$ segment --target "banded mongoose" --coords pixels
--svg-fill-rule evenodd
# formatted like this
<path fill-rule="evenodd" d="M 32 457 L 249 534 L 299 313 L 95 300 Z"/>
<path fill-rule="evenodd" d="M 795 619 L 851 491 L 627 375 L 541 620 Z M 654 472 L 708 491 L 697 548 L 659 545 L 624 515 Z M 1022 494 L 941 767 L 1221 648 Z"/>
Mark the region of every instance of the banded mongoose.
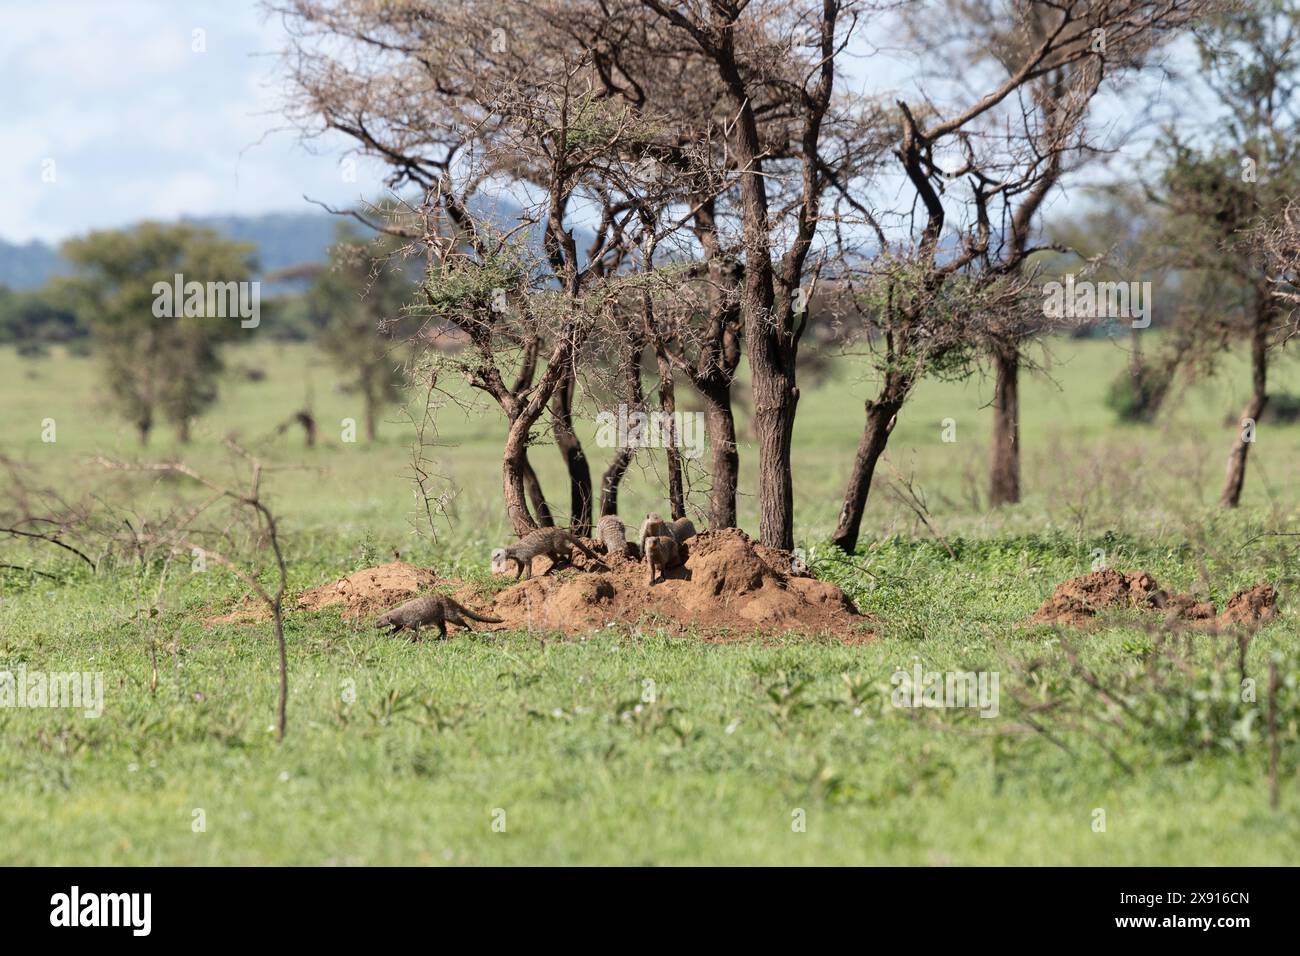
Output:
<path fill-rule="evenodd" d="M 672 527 L 657 513 L 648 513 L 641 526 L 638 538 L 642 555 L 644 556 L 646 547 L 647 539 L 654 536 L 673 536 Z"/>
<path fill-rule="evenodd" d="M 621 554 L 626 556 L 628 547 L 625 526 L 616 515 L 605 515 L 598 521 L 598 535 L 605 547 L 607 555 Z"/>
<path fill-rule="evenodd" d="M 420 627 L 433 624 L 438 628 L 440 639 L 447 638 L 447 622 L 461 625 L 468 630 L 473 629 L 465 618 L 485 623 L 503 623 L 502 619 L 479 614 L 463 606 L 449 596 L 438 594 L 428 594 L 409 601 L 385 613 L 376 620 L 376 627 L 392 626 L 391 634 L 406 629 L 414 630 L 415 640 L 419 640 Z"/>
<path fill-rule="evenodd" d="M 675 540 L 680 544 L 684 544 L 687 540 L 696 536 L 696 529 L 692 521 L 686 517 L 681 517 L 673 521 L 670 526 L 671 533 Z"/>
<path fill-rule="evenodd" d="M 492 569 L 502 571 L 508 570 L 507 564 L 511 562 L 517 564 L 516 579 L 530 579 L 532 575 L 532 559 L 543 554 L 552 559 L 552 569 L 562 561 L 569 563 L 572 559 L 572 547 L 577 548 L 594 561 L 599 561 L 598 557 L 573 534 L 558 528 L 541 528 L 528 533 L 513 545 L 494 550 L 491 557 Z"/>
<path fill-rule="evenodd" d="M 646 539 L 644 557 L 649 569 L 648 585 L 653 585 L 657 567 L 662 581 L 664 569 L 676 566 L 682 563 L 682 547 L 673 536 L 652 536 Z"/>

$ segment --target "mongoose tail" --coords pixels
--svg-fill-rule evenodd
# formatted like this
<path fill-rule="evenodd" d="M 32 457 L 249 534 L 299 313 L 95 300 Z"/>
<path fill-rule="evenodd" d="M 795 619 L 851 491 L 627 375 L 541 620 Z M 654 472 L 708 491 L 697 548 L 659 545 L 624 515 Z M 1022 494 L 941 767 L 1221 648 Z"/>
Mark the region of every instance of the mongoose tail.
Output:
<path fill-rule="evenodd" d="M 482 615 L 468 609 L 463 606 L 458 606 L 460 611 L 464 616 L 476 621 L 486 623 L 504 623 L 503 619 L 486 615 Z"/>

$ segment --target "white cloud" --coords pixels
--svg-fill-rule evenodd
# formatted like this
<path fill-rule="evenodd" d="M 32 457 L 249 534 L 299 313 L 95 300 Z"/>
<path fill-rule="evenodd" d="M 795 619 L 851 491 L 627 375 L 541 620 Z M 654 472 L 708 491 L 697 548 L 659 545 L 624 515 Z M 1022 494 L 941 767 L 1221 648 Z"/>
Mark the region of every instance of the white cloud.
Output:
<path fill-rule="evenodd" d="M 202 6 L 140 0 L 71 1 L 5 11 L 5 30 L 0 36 L 0 83 L 23 94 L 7 101 L 0 136 L 0 177 L 7 199 L 0 207 L 0 238 L 15 242 L 37 237 L 51 242 L 89 229 L 123 226 L 144 218 L 257 213 L 308 208 L 302 193 L 339 205 L 380 191 L 378 165 L 361 165 L 357 183 L 343 183 L 337 168 L 345 143 L 314 143 L 311 152 L 300 145 L 278 110 L 283 98 L 274 53 L 284 37 L 277 20 L 264 20 L 253 0 Z M 41 183 L 40 162 L 48 156 L 57 160 L 57 183 Z M 191 31 L 198 26 L 206 30 L 207 53 L 190 51 Z"/>

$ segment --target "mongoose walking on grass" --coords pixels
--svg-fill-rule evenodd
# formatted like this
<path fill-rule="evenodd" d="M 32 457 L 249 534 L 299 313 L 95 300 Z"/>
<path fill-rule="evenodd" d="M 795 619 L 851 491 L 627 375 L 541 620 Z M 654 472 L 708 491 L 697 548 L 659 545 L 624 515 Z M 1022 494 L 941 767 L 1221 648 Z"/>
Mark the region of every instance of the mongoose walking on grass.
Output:
<path fill-rule="evenodd" d="M 673 536 L 672 527 L 657 513 L 648 513 L 641 526 L 638 538 L 642 555 L 644 556 L 648 538 L 656 536 Z"/>
<path fill-rule="evenodd" d="M 577 548 L 595 562 L 599 558 L 573 534 L 558 528 L 543 528 L 528 533 L 513 545 L 497 549 L 492 553 L 491 564 L 494 571 L 506 571 L 512 561 L 517 567 L 516 580 L 532 578 L 532 559 L 543 554 L 551 558 L 553 568 L 562 561 L 570 563 L 572 559 L 572 548 Z"/>
<path fill-rule="evenodd" d="M 668 536 L 652 536 L 646 539 L 644 557 L 649 569 L 648 585 L 653 585 L 657 567 L 662 581 L 664 569 L 677 566 L 682 563 L 683 557 L 682 548 L 674 537 Z"/>
<path fill-rule="evenodd" d="M 448 622 L 472 629 L 466 618 L 485 623 L 502 623 L 502 619 L 479 614 L 464 607 L 449 596 L 438 594 L 428 594 L 409 601 L 385 613 L 376 620 L 376 627 L 392 627 L 391 634 L 405 629 L 414 630 L 414 639 L 418 640 L 420 627 L 432 624 L 438 628 L 440 639 L 446 639 Z"/>
<path fill-rule="evenodd" d="M 671 533 L 675 540 L 680 544 L 684 544 L 687 540 L 696 536 L 696 529 L 692 521 L 686 517 L 682 517 L 673 521 L 670 526 Z"/>
<path fill-rule="evenodd" d="M 621 554 L 626 555 L 628 543 L 626 539 L 626 528 L 616 515 L 604 515 L 598 523 L 598 535 L 605 547 L 607 555 Z"/>

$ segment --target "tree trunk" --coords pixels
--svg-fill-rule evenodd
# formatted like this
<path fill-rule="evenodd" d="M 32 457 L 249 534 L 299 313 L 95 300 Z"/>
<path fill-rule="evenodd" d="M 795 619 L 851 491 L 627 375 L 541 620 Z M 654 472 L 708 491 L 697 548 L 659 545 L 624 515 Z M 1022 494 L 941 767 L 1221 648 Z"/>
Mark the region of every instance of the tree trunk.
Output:
<path fill-rule="evenodd" d="M 618 498 L 620 484 L 635 454 L 635 449 L 623 447 L 618 449 L 611 463 L 602 476 L 600 510 L 600 516 L 618 515 Z"/>
<path fill-rule="evenodd" d="M 189 416 L 183 416 L 176 422 L 177 436 L 179 443 L 187 445 L 191 443 L 192 438 L 191 419 Z"/>
<path fill-rule="evenodd" d="M 686 516 L 685 512 L 680 437 L 677 431 L 675 415 L 675 392 L 671 366 L 667 355 L 661 344 L 655 349 L 659 374 L 660 409 L 661 413 L 660 429 L 665 449 L 668 469 L 670 509 L 673 521 Z"/>
<path fill-rule="evenodd" d="M 720 375 L 695 382 L 704 400 L 704 410 L 707 439 L 712 448 L 712 482 L 709 521 L 710 528 L 736 527 L 736 499 L 739 465 L 730 381 Z"/>
<path fill-rule="evenodd" d="M 317 432 L 317 424 L 313 415 L 308 411 L 304 410 L 297 413 L 297 418 L 304 429 L 305 439 L 305 446 L 310 449 L 315 447 Z"/>
<path fill-rule="evenodd" d="M 525 475 L 532 470 L 526 457 L 528 435 L 532 424 L 525 416 L 521 415 L 512 420 L 503 452 L 503 488 L 508 517 L 516 534 L 522 536 L 537 528 L 537 524 L 527 507 L 525 485 Z"/>
<path fill-rule="evenodd" d="M 642 383 L 642 359 L 644 344 L 644 332 L 631 322 L 624 321 L 619 324 L 623 340 L 619 357 L 622 382 L 622 396 L 628 414 L 644 411 L 645 405 Z M 610 464 L 602 476 L 600 511 L 601 516 L 618 514 L 618 497 L 620 485 L 637 451 L 636 445 L 630 442 L 618 447 Z"/>
<path fill-rule="evenodd" d="M 1268 291 L 1257 291 L 1256 315 L 1252 336 L 1252 394 L 1243 411 L 1237 434 L 1228 461 L 1226 481 L 1219 503 L 1224 507 L 1234 508 L 1238 506 L 1243 488 L 1248 450 L 1254 440 L 1258 421 L 1267 403 L 1266 379 L 1268 338 L 1272 315 L 1272 308 Z"/>
<path fill-rule="evenodd" d="M 992 355 L 995 368 L 995 387 L 993 403 L 993 431 L 990 503 L 993 507 L 1020 502 L 1019 413 L 1018 375 L 1020 355 L 1017 344 L 1001 343 L 994 347 Z"/>
<path fill-rule="evenodd" d="M 532 511 L 536 524 L 540 527 L 554 527 L 554 519 L 547 503 L 538 477 L 527 456 L 526 447 L 523 454 L 523 481 L 527 497 L 532 507 Z"/>
<path fill-rule="evenodd" d="M 704 401 L 706 439 L 712 449 L 711 477 L 712 481 L 709 498 L 709 527 L 714 528 L 735 527 L 739 462 L 731 390 L 740 357 L 739 337 L 741 324 L 737 294 L 741 281 L 737 263 L 727 260 L 718 239 L 714 199 L 706 195 L 697 203 L 695 233 L 708 258 L 709 279 L 708 286 L 709 318 L 690 379 Z"/>
<path fill-rule="evenodd" d="M 888 399 L 869 400 L 866 404 L 866 423 L 860 441 L 836 530 L 831 542 L 848 554 L 852 554 L 857 546 L 861 521 L 876 466 L 896 422 L 896 416 L 903 403 L 903 395 L 897 395 Z"/>
<path fill-rule="evenodd" d="M 377 431 L 376 422 L 377 412 L 376 407 L 377 401 L 368 386 L 364 391 L 364 410 L 366 441 L 370 443 L 375 442 Z"/>
<path fill-rule="evenodd" d="M 551 401 L 553 432 L 569 473 L 571 496 L 571 507 L 570 528 L 574 534 L 589 537 L 592 531 L 592 483 L 589 466 L 580 442 L 572 426 L 572 401 L 575 381 L 571 372 L 557 386 Z"/>
<path fill-rule="evenodd" d="M 755 430 L 758 438 L 759 473 L 760 539 L 766 545 L 787 550 L 793 550 L 793 492 L 791 462 L 793 428 L 799 395 L 793 374 L 777 363 L 768 361 L 770 357 L 761 346 L 750 349 Z"/>
<path fill-rule="evenodd" d="M 739 189 L 745 262 L 741 302 L 751 374 L 755 430 L 758 438 L 760 539 L 766 546 L 793 550 L 793 496 L 791 466 L 791 443 L 798 396 L 794 373 L 794 342 L 785 335 L 775 307 L 774 271 L 771 256 L 768 205 L 757 122 L 749 95 L 731 57 L 730 36 L 724 39 L 723 80 L 729 85 L 737 113 L 735 121 L 735 162 L 739 170 Z"/>

